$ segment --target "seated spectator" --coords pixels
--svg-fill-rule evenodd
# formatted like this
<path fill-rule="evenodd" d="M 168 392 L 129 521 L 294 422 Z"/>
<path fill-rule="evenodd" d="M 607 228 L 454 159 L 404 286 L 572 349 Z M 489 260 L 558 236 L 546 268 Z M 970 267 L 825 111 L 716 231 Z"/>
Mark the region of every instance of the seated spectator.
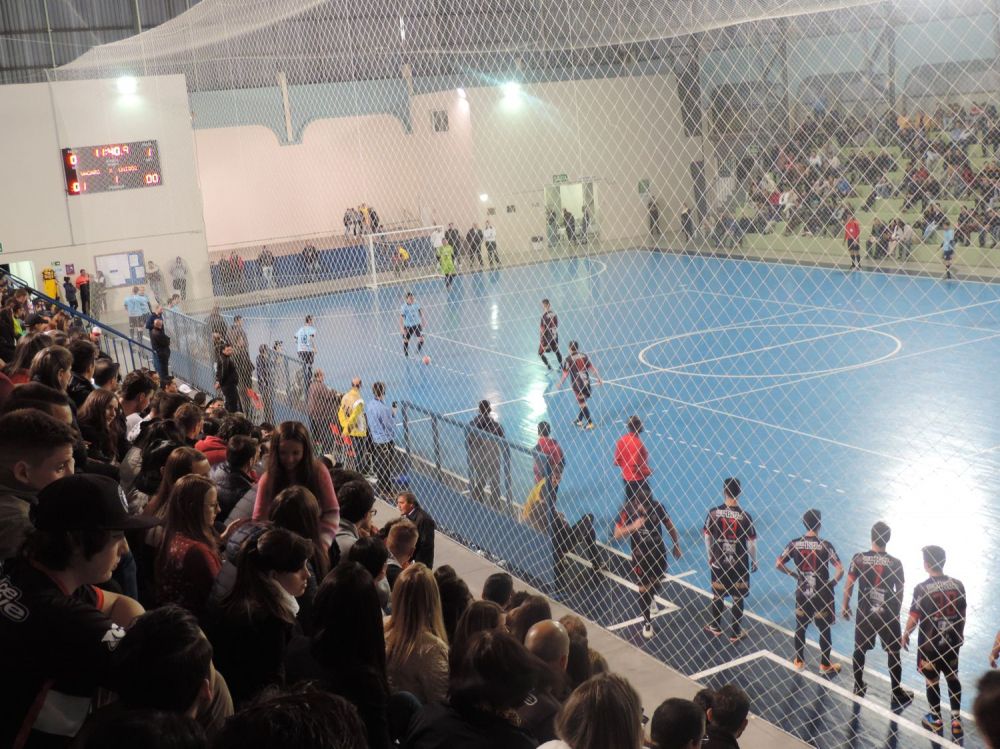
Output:
<path fill-rule="evenodd" d="M 392 592 L 392 615 L 385 625 L 387 672 L 390 685 L 394 691 L 405 691 L 412 694 L 424 705 L 444 700 L 448 685 L 448 653 L 447 636 L 443 621 L 440 594 L 433 574 L 423 564 L 413 564 L 401 573 Z"/>
<path fill-rule="evenodd" d="M 978 685 L 978 693 L 973 704 L 973 713 L 977 727 L 988 749 L 1000 749 L 1000 671 L 993 670 L 986 673 L 980 678 Z"/>
<path fill-rule="evenodd" d="M 215 489 L 210 480 L 199 475 L 184 475 L 173 485 L 167 503 L 165 533 L 156 558 L 156 599 L 161 605 L 171 603 L 179 605 L 201 618 L 204 614 L 213 583 L 221 567 L 220 542 L 213 525 L 218 509 Z"/>
<path fill-rule="evenodd" d="M 1 372 L 9 377 L 10 381 L 15 385 L 28 383 L 30 379 L 29 371 L 33 360 L 36 354 L 50 345 L 48 336 L 41 334 L 29 334 L 22 337 L 18 342 L 11 360 L 7 361 Z"/>
<path fill-rule="evenodd" d="M 536 623 L 552 618 L 551 608 L 547 599 L 539 595 L 529 595 L 521 604 L 514 609 L 508 611 L 507 621 L 510 632 L 519 642 L 523 641 L 529 629 Z"/>
<path fill-rule="evenodd" d="M 389 554 L 384 542 L 379 536 L 370 536 L 359 539 L 351 548 L 347 560 L 361 564 L 373 577 L 378 595 L 381 608 L 388 613 L 391 591 L 386 576 L 387 565 Z"/>
<path fill-rule="evenodd" d="M 485 581 L 482 593 L 482 600 L 491 601 L 499 605 L 501 609 L 505 609 L 510 601 L 514 591 L 513 584 L 513 579 L 510 574 L 503 572 L 491 574 Z"/>
<path fill-rule="evenodd" d="M 122 385 L 121 394 L 121 407 L 126 419 L 126 437 L 132 443 L 139 434 L 139 426 L 143 419 L 143 413 L 149 408 L 151 399 L 155 390 L 155 384 L 150 376 L 141 371 L 133 371 L 126 376 Z"/>
<path fill-rule="evenodd" d="M 312 632 L 312 616 L 314 601 L 320 584 L 330 570 L 329 555 L 323 550 L 320 529 L 321 508 L 315 496 L 307 488 L 294 486 L 280 493 L 272 506 L 270 520 L 273 527 L 288 530 L 312 543 L 313 550 L 307 565 L 309 576 L 305 593 L 298 597 L 300 608 L 298 619 L 304 632 L 308 634 Z"/>
<path fill-rule="evenodd" d="M 607 662 L 601 653 L 589 647 L 589 639 L 586 626 L 581 618 L 572 614 L 568 614 L 561 617 L 560 622 L 566 629 L 571 639 L 570 656 L 567 673 L 574 688 L 594 675 L 611 671 Z"/>
<path fill-rule="evenodd" d="M 199 442 L 199 438 L 201 434 L 204 421 L 203 412 L 198 406 L 193 403 L 185 403 L 177 409 L 173 418 L 183 433 L 186 444 L 193 447 Z"/>
<path fill-rule="evenodd" d="M 566 672 L 570 647 L 570 638 L 564 627 L 558 621 L 546 620 L 536 624 L 529 630 L 525 639 L 525 648 L 545 665 L 538 683 L 517 711 L 522 727 L 539 742 L 556 740 L 555 719 L 569 692 Z"/>
<path fill-rule="evenodd" d="M 218 464 L 211 470 L 210 477 L 217 487 L 220 507 L 219 518 L 224 523 L 241 497 L 256 484 L 256 477 L 253 471 L 259 457 L 259 442 L 251 436 L 237 435 L 230 438 L 227 444 L 226 461 Z"/>
<path fill-rule="evenodd" d="M 401 515 L 415 524 L 417 528 L 419 536 L 416 550 L 413 556 L 413 560 L 424 564 L 433 569 L 435 531 L 436 527 L 435 521 L 420 505 L 415 495 L 411 492 L 402 492 L 396 496 L 396 505 Z"/>
<path fill-rule="evenodd" d="M 66 745 L 78 733 L 90 711 L 98 687 L 112 687 L 111 658 L 127 627 L 144 610 L 135 600 L 95 587 L 108 581 L 125 550 L 124 530 L 149 528 L 156 520 L 128 515 L 116 482 L 104 476 L 76 475 L 61 478 L 47 485 L 39 494 L 33 515 L 34 529 L 29 533 L 20 558 L 6 562 L 0 569 L 0 588 L 20 594 L 5 605 L 5 616 L 0 617 L 0 639 L 5 645 L 4 665 L 6 681 L 4 710 L 0 713 L 0 745 Z"/>
<path fill-rule="evenodd" d="M 469 641 L 475 633 L 485 631 L 495 631 L 506 632 L 506 618 L 502 609 L 495 603 L 491 601 L 474 601 L 465 611 L 459 621 L 454 634 L 450 641 L 449 662 L 452 671 L 456 669 L 458 655 L 464 653 Z"/>
<path fill-rule="evenodd" d="M 65 393 L 68 385 L 72 378 L 72 371 L 73 357 L 69 350 L 61 346 L 53 345 L 38 352 L 32 361 L 29 371 L 29 382 L 37 382 Z M 74 415 L 76 409 L 74 404 Z"/>
<path fill-rule="evenodd" d="M 119 436 L 117 419 L 118 411 L 118 400 L 116 395 L 106 390 L 92 390 L 79 408 L 77 418 L 81 435 L 87 444 L 87 454 L 89 459 L 115 465 L 119 462 L 118 448 Z"/>
<path fill-rule="evenodd" d="M 302 423 L 287 421 L 279 425 L 272 435 L 267 469 L 259 481 L 253 512 L 253 519 L 260 520 L 268 516 L 272 502 L 279 493 L 290 486 L 299 485 L 308 488 L 317 498 L 323 511 L 321 522 L 321 536 L 323 540 L 324 550 L 328 550 L 339 527 L 339 505 L 330 474 L 320 461 L 314 458 L 313 444 L 307 430 Z"/>
<path fill-rule="evenodd" d="M 73 357 L 72 368 L 72 377 L 66 389 L 67 393 L 78 409 L 82 407 L 87 397 L 95 388 L 91 381 L 93 377 L 96 364 L 97 348 L 91 342 L 81 339 L 69 341 L 67 348 Z"/>
<path fill-rule="evenodd" d="M 747 727 L 750 707 L 749 697 L 739 686 L 729 684 L 716 691 L 712 699 L 712 706 L 707 712 L 708 722 L 707 737 L 702 749 L 738 749 L 738 739 Z"/>
<path fill-rule="evenodd" d="M 339 527 L 335 536 L 338 554 L 337 559 L 346 559 L 351 548 L 360 536 L 359 526 L 368 518 L 373 511 L 375 496 L 374 490 L 367 480 L 348 481 L 338 488 L 337 495 L 340 511 Z"/>
<path fill-rule="evenodd" d="M 642 709 L 638 694 L 625 678 L 615 674 L 603 674 L 593 677 L 575 690 L 567 700 L 557 720 L 556 731 L 561 740 L 552 741 L 541 745 L 540 749 L 605 749 L 612 746 L 618 749 L 640 749 L 643 745 Z"/>
<path fill-rule="evenodd" d="M 253 436 L 254 430 L 253 424 L 243 414 L 230 414 L 224 418 L 216 435 L 208 436 L 196 443 L 195 447 L 204 453 L 212 466 L 218 465 L 226 460 L 228 442 L 233 436 L 240 435 Z"/>
<path fill-rule="evenodd" d="M 210 471 L 209 463 L 198 450 L 189 447 L 179 446 L 171 441 L 161 443 L 150 443 L 143 455 L 139 491 L 148 487 L 147 481 L 152 473 L 159 478 L 154 494 L 143 502 L 142 512 L 154 515 L 166 521 L 168 508 L 168 499 L 175 483 L 183 476 L 194 474 L 208 478 Z M 154 546 L 159 547 L 159 541 L 155 540 Z"/>
<path fill-rule="evenodd" d="M 333 569 L 322 585 L 316 599 L 315 616 L 316 627 L 311 641 L 295 640 L 289 648 L 286 673 L 288 681 L 312 680 L 325 690 L 344 697 L 356 707 L 365 726 L 370 749 L 387 749 L 390 745 L 389 707 L 390 701 L 381 610 L 371 575 L 358 563 L 345 561 Z"/>
<path fill-rule="evenodd" d="M 411 521 L 404 519 L 399 519 L 387 526 L 386 545 L 389 552 L 386 575 L 390 591 L 395 585 L 396 581 L 403 570 L 411 564 L 419 536 L 417 528 Z"/>
<path fill-rule="evenodd" d="M 151 710 L 135 710 L 104 715 L 97 720 L 84 745 L 85 749 L 134 749 L 139 746 L 145 749 L 208 749 L 208 740 L 200 725 L 191 718 L 183 714 Z"/>
<path fill-rule="evenodd" d="M 532 749 L 538 743 L 514 723 L 513 711 L 522 704 L 537 682 L 536 660 L 511 636 L 494 630 L 474 634 L 458 660 L 458 668 L 450 674 L 448 703 L 427 705 L 414 718 L 406 744 L 411 749 Z M 603 749 L 622 746 L 615 736 Z"/>
<path fill-rule="evenodd" d="M 108 390 L 112 392 L 117 392 L 119 383 L 119 378 L 120 364 L 109 359 L 98 358 L 96 362 L 93 378 L 93 382 L 98 389 Z"/>
<path fill-rule="evenodd" d="M 654 713 L 651 723 L 651 739 L 656 749 L 700 749 L 706 730 L 706 712 L 693 701 L 677 698 L 669 698 L 660 704 Z"/>
<path fill-rule="evenodd" d="M 213 749 L 320 749 L 368 749 L 364 728 L 355 708 L 347 701 L 336 695 L 306 685 L 284 691 L 274 690 L 266 692 L 230 719 L 220 735 L 213 744 Z"/>
<path fill-rule="evenodd" d="M 706 722 L 707 720 L 707 711 L 712 707 L 715 691 L 710 688 L 703 688 L 696 693 L 692 699 L 692 702 L 700 708 L 706 715 Z"/>
<path fill-rule="evenodd" d="M 269 685 L 283 683 L 286 647 L 295 629 L 299 606 L 296 599 L 305 592 L 309 575 L 307 564 L 313 552 L 312 543 L 285 529 L 271 529 L 245 542 L 238 559 L 236 580 L 232 590 L 209 615 L 208 634 L 215 650 L 215 664 L 227 680 L 235 703 L 239 707 Z"/>
<path fill-rule="evenodd" d="M 131 507 L 136 512 L 135 500 L 136 484 L 142 471 L 142 463 L 143 451 L 147 444 L 154 444 L 167 442 L 179 446 L 183 440 L 183 435 L 172 420 L 157 420 L 153 422 L 146 422 L 141 434 L 135 441 L 131 443 L 119 467 L 121 485 Z M 158 487 L 160 475 L 153 476 L 150 471 L 144 479 L 144 484 L 153 494 Z M 144 501 L 149 501 L 147 496 Z"/>
<path fill-rule="evenodd" d="M 449 643 L 453 636 L 459 620 L 472 601 L 473 597 L 465 581 L 461 579 L 450 565 L 444 565 L 434 571 L 434 576 L 437 583 L 442 604 L 442 614 Z"/>
<path fill-rule="evenodd" d="M 74 472 L 73 448 L 77 438 L 70 426 L 37 409 L 20 409 L 0 417 L 0 561 L 16 556 L 31 527 L 29 511 L 37 503 L 37 494 L 49 484 Z"/>

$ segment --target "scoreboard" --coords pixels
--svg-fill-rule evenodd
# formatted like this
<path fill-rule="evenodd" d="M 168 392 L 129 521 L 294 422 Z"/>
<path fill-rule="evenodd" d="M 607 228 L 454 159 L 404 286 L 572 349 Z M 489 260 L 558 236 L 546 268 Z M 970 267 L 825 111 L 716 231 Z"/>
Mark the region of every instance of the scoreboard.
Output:
<path fill-rule="evenodd" d="M 156 140 L 124 143 L 115 143 L 81 147 L 65 148 L 61 150 L 66 180 L 66 193 L 72 196 L 93 193 L 160 186 L 163 182 Z"/>

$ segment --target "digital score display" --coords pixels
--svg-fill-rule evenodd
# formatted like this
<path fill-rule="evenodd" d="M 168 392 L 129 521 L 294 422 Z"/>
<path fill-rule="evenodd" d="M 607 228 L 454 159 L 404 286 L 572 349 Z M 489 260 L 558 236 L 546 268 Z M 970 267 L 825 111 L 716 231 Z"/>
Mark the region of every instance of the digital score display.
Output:
<path fill-rule="evenodd" d="M 156 140 L 138 142 L 106 144 L 82 147 L 66 148 L 61 150 L 66 179 L 66 191 L 70 196 L 130 189 L 160 186 L 163 182 Z"/>

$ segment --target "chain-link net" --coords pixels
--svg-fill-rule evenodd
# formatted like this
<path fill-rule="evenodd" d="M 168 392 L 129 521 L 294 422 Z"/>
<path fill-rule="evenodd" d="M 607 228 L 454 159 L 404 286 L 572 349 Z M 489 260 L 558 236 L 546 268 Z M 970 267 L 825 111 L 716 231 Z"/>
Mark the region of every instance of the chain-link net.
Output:
<path fill-rule="evenodd" d="M 997 552 L 995 369 L 999 334 L 1000 128 L 997 111 L 1000 16 L 994 2 L 508 2 L 204 1 L 148 34 L 95 49 L 55 73 L 56 81 L 130 75 L 153 97 L 146 77 L 182 73 L 190 93 L 213 294 L 168 313 L 176 371 L 208 390 L 215 385 L 219 340 L 233 343 L 241 405 L 266 420 L 307 420 L 327 451 L 380 477 L 380 485 L 409 484 L 442 526 L 707 685 L 737 680 L 751 689 L 755 711 L 819 747 L 925 740 L 920 716 L 931 712 L 911 651 L 903 653 L 903 684 L 918 695 L 909 708 L 880 650 L 852 677 L 855 632 L 886 636 L 893 660 L 899 635 L 885 620 L 905 620 L 914 584 L 925 577 L 921 547 L 940 543 L 950 555 L 945 569 L 966 582 L 968 609 L 961 674 L 967 695 L 985 664 L 997 620 Z M 841 613 L 843 584 L 826 583 L 825 547 L 808 539 L 787 550 L 796 581 L 774 569 L 811 507 L 823 511 L 819 537 L 831 541 L 846 569 L 880 519 L 894 529 L 888 550 L 904 560 L 903 612 L 884 559 L 857 571 L 866 600 L 832 628 L 834 674 L 816 640 Z M 670 513 L 683 555 L 663 571 L 657 555 L 672 551 L 666 526 L 651 534 L 635 523 L 644 488 L 626 508 L 614 448 L 632 414 L 643 419 L 652 494 Z M 338 398 L 356 376 L 369 411 L 372 381 L 385 381 L 397 424 L 392 458 L 373 444 L 378 426 L 350 421 Z M 729 476 L 740 477 L 756 533 L 757 571 L 743 575 L 745 531 L 731 509 L 710 553 L 703 544 L 703 525 Z M 929 596 L 922 651 L 946 671 L 959 640 L 960 601 Z M 557 487 L 537 487 L 537 423 L 545 420 L 567 456 Z M 712 617 L 713 590 L 746 605 L 741 631 Z M 555 368 L 572 338 L 597 370 L 574 369 L 561 389 Z M 491 401 L 505 434 L 470 426 L 482 398 Z M 539 323 L 543 296 L 558 315 L 558 343 Z M 646 587 L 656 591 L 651 640 L 645 641 Z M 942 743 L 953 737 L 943 680 Z M 795 628 L 808 618 L 810 645 L 797 651 Z M 421 310 L 404 308 L 410 290 Z"/>

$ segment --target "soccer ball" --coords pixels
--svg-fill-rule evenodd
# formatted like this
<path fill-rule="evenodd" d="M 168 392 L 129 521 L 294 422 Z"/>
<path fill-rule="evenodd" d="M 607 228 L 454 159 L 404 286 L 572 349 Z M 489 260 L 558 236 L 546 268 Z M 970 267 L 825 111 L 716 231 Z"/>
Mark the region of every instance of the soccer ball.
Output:
<path fill-rule="evenodd" d="M 431 362 L 431 358 L 427 355 L 425 355 L 422 360 L 423 365 L 429 365 Z"/>

